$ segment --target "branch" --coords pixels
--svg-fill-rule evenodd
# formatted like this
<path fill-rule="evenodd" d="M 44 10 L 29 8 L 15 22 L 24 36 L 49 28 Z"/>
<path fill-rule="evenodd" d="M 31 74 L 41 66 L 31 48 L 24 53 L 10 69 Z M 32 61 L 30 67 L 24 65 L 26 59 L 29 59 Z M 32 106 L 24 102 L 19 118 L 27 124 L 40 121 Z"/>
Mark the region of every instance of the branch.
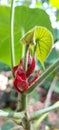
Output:
<path fill-rule="evenodd" d="M 51 106 L 47 108 L 40 110 L 37 111 L 32 113 L 32 115 L 31 115 L 29 120 L 31 121 L 32 120 L 36 120 L 37 119 L 44 114 L 56 109 L 59 108 L 59 100 L 58 102 Z"/>
<path fill-rule="evenodd" d="M 59 100 L 58 102 L 54 104 L 54 105 L 44 109 L 34 112 L 30 115 L 29 120 L 30 121 L 38 119 L 40 116 L 53 110 L 59 108 Z M 24 112 L 6 112 L 2 110 L 0 110 L 0 117 L 10 118 L 19 119 L 23 119 L 24 117 Z"/>
<path fill-rule="evenodd" d="M 10 36 L 10 45 L 11 55 L 11 59 L 12 69 L 14 65 L 15 67 L 15 58 L 14 45 L 14 10 L 15 6 L 14 8 L 15 0 L 12 0 L 11 7 L 11 19 L 10 17 L 11 21 L 11 25 Z"/>
<path fill-rule="evenodd" d="M 47 69 L 45 69 L 47 70 L 40 75 L 42 76 L 38 76 L 40 77 L 35 81 L 36 82 L 32 84 L 30 88 L 27 88 L 29 89 L 25 91 L 24 94 L 28 94 L 32 92 L 38 85 L 41 85 L 44 80 L 54 71 L 58 68 L 59 64 L 59 60 L 58 60 L 53 64 Z"/>
<path fill-rule="evenodd" d="M 6 112 L 2 110 L 0 110 L 0 117 L 11 118 L 18 119 L 22 119 L 24 117 L 24 113 L 22 112 Z"/>

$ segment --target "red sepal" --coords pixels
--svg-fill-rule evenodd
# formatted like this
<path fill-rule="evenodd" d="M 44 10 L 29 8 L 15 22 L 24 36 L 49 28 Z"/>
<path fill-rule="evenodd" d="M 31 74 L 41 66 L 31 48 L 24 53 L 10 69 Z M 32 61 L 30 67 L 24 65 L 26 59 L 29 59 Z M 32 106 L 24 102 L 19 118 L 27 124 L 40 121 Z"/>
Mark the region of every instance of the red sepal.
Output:
<path fill-rule="evenodd" d="M 22 66 L 18 66 L 17 73 L 23 80 L 26 80 L 26 75 L 24 70 Z"/>
<path fill-rule="evenodd" d="M 28 89 L 28 82 L 24 80 L 17 74 L 14 80 L 14 86 L 18 92 L 22 92 Z"/>
<path fill-rule="evenodd" d="M 31 86 L 38 78 L 41 73 L 40 69 L 36 74 L 36 75 L 33 79 L 33 80 L 29 82 L 29 86 Z"/>

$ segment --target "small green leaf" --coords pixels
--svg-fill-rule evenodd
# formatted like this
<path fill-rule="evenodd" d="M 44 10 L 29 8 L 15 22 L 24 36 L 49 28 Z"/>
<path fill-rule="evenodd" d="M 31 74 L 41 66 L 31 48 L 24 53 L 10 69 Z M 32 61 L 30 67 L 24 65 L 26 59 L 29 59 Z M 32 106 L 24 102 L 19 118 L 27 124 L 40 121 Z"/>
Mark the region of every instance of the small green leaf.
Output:
<path fill-rule="evenodd" d="M 36 45 L 36 55 L 37 59 L 41 62 L 42 65 L 45 65 L 43 64 L 48 55 L 49 54 L 52 47 L 53 39 L 52 35 L 50 31 L 44 27 L 38 26 L 37 26 L 35 27 L 27 33 L 26 32 L 26 36 L 25 34 L 24 36 L 21 40 L 21 42 L 31 45 L 32 44 Z M 32 48 L 33 50 L 33 45 Z"/>
<path fill-rule="evenodd" d="M 26 44 L 34 44 L 34 30 L 33 29 L 31 30 L 23 36 L 20 40 L 21 43 Z"/>
<path fill-rule="evenodd" d="M 37 59 L 42 63 L 42 66 L 44 62 L 50 52 L 50 51 L 52 47 L 53 39 L 52 35 L 50 31 L 44 27 L 39 26 L 41 27 L 37 26 L 35 30 L 35 40 L 37 45 L 36 50 L 36 55 Z"/>

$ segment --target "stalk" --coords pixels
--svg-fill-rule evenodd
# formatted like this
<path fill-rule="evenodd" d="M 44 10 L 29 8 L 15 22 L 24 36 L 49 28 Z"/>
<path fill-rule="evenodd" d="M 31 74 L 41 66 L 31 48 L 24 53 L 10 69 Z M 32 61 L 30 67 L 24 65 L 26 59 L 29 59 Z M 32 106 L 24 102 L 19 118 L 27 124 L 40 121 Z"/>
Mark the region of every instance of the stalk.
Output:
<path fill-rule="evenodd" d="M 11 61 L 12 69 L 15 65 L 15 56 L 14 43 L 14 14 L 15 6 L 14 8 L 15 2 L 15 0 L 10 1 L 12 2 L 11 5 L 11 22 L 10 20 L 11 24 L 11 26 L 10 30 L 11 28 L 10 33 L 10 41 L 11 39 L 10 44 L 11 56 Z"/>
<path fill-rule="evenodd" d="M 45 108 L 41 110 L 39 110 L 35 112 L 31 113 L 33 114 L 31 115 L 29 120 L 31 121 L 32 120 L 36 120 L 42 116 L 42 115 L 47 113 L 58 108 L 59 108 L 59 101 L 57 102 L 53 105 L 49 107 Z"/>

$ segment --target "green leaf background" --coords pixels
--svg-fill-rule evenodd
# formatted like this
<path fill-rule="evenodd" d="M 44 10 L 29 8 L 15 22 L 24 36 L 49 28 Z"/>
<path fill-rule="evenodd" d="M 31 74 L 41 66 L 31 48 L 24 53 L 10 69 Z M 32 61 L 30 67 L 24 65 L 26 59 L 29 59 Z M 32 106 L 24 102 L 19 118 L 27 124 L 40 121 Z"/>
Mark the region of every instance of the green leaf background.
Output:
<path fill-rule="evenodd" d="M 16 64 L 18 64 L 20 59 L 22 55 L 22 47 L 23 47 L 21 43 L 20 44 L 20 39 L 23 35 L 25 33 L 35 26 L 37 25 L 38 26 L 43 26 L 50 30 L 52 33 L 52 29 L 50 20 L 48 15 L 44 10 L 35 8 L 33 9 L 27 7 L 21 6 L 17 6 L 15 9 L 15 17 L 14 28 L 15 44 L 15 52 Z M 0 61 L 5 63 L 9 65 L 10 66 L 11 66 L 11 62 L 10 49 L 10 8 L 5 6 L 0 6 Z"/>
<path fill-rule="evenodd" d="M 6 122 L 2 125 L 1 130 L 12 130 L 10 129 L 14 127 L 14 124 L 11 122 Z"/>
<path fill-rule="evenodd" d="M 50 0 L 49 3 L 50 1 L 50 5 L 59 9 L 59 0 Z"/>

